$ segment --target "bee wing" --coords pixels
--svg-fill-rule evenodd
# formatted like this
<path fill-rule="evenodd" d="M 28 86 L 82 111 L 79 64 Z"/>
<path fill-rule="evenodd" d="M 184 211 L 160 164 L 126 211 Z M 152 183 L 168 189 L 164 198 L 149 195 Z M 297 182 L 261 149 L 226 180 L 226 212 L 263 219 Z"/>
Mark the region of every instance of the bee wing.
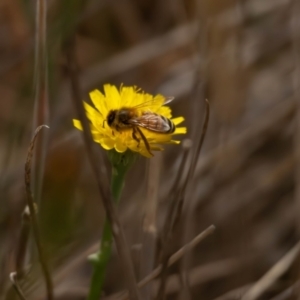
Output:
<path fill-rule="evenodd" d="M 165 105 L 173 101 L 175 97 L 171 96 L 167 96 L 169 97 L 165 97 L 165 102 L 162 104 Z"/>
<path fill-rule="evenodd" d="M 133 107 L 136 108 L 151 108 L 151 106 L 162 106 L 167 104 L 174 100 L 174 97 L 165 97 L 164 101 L 165 102 L 161 103 L 161 98 L 158 97 L 144 102 Z"/>
<path fill-rule="evenodd" d="M 130 119 L 129 122 L 130 124 L 144 128 L 149 130 L 152 131 L 160 133 L 169 133 L 171 129 L 169 123 L 165 121 L 165 120 L 162 116 L 150 113 L 148 114 L 143 114 L 142 116 Z"/>

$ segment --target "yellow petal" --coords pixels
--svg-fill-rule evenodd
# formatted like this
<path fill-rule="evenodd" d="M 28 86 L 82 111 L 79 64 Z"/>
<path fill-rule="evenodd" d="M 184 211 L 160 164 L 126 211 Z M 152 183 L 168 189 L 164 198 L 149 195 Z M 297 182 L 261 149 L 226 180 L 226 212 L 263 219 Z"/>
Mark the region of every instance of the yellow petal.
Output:
<path fill-rule="evenodd" d="M 79 120 L 73 119 L 73 123 L 74 127 L 75 127 L 80 130 L 82 131 L 83 130 L 81 122 Z"/>
<path fill-rule="evenodd" d="M 121 139 L 118 139 L 115 141 L 115 145 L 114 146 L 117 152 L 122 153 L 126 151 L 127 149 L 127 145 L 124 144 Z"/>
<path fill-rule="evenodd" d="M 98 122 L 99 119 L 103 120 L 103 118 L 101 114 L 94 108 L 88 104 L 89 103 L 84 102 L 84 109 L 85 107 L 87 117 L 93 122 L 91 123 Z"/>
<path fill-rule="evenodd" d="M 171 140 L 170 143 L 173 144 L 180 144 L 181 142 L 177 140 Z"/>
<path fill-rule="evenodd" d="M 187 133 L 187 128 L 185 127 L 178 127 L 180 128 L 176 128 L 174 133 L 172 134 L 183 134 Z"/>
<path fill-rule="evenodd" d="M 106 97 L 107 104 L 108 110 L 115 109 L 120 109 L 121 107 L 121 99 L 120 94 L 116 87 L 108 84 L 106 84 L 105 86 L 104 84 L 104 89 Z"/>
<path fill-rule="evenodd" d="M 171 119 L 172 115 L 171 114 L 171 109 L 167 106 L 164 106 L 160 107 L 157 111 L 157 113 L 167 118 Z"/>
<path fill-rule="evenodd" d="M 178 118 L 173 118 L 172 121 L 175 125 L 177 125 L 181 123 L 185 120 L 183 117 L 176 117 Z"/>
<path fill-rule="evenodd" d="M 122 106 L 131 107 L 135 106 L 137 105 L 136 96 L 135 92 L 133 87 L 121 87 L 120 96 L 121 94 L 122 102 Z"/>
<path fill-rule="evenodd" d="M 114 144 L 115 144 L 114 140 L 113 140 L 109 138 L 103 138 L 101 141 L 101 145 L 104 149 L 109 150 L 110 150 L 114 148 Z"/>
<path fill-rule="evenodd" d="M 89 93 L 91 99 L 94 105 L 101 114 L 104 119 L 105 119 L 108 113 L 107 105 L 106 104 L 106 100 L 103 94 L 98 90 L 93 90 L 93 91 Z"/>

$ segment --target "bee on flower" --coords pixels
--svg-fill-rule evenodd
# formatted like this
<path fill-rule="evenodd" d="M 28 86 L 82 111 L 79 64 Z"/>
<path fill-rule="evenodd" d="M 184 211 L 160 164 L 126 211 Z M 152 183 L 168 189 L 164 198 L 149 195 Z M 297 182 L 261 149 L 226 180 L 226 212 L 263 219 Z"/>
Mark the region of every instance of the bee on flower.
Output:
<path fill-rule="evenodd" d="M 172 97 L 165 97 L 159 94 L 155 96 L 145 93 L 135 87 L 129 87 L 121 86 L 120 91 L 113 85 L 105 84 L 104 89 L 105 95 L 98 90 L 90 91 L 90 96 L 95 108 L 84 102 L 84 104 L 87 116 L 91 123 L 91 130 L 94 141 L 100 144 L 104 149 L 109 150 L 114 148 L 117 152 L 122 153 L 129 149 L 142 155 L 148 157 L 153 157 L 153 151 L 162 151 L 162 144 L 177 144 L 180 142 L 172 139 L 174 135 L 186 133 L 186 127 L 176 127 L 185 120 L 183 117 L 172 118 L 171 109 L 166 104 L 170 103 L 173 99 Z M 73 120 L 74 126 L 82 131 L 82 126 L 80 120 Z"/>

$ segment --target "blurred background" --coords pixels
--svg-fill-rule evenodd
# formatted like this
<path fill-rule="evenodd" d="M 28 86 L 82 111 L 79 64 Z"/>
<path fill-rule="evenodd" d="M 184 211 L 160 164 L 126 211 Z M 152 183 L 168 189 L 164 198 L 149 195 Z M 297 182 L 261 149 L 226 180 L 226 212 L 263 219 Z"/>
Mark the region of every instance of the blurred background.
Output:
<path fill-rule="evenodd" d="M 43 122 L 51 127 L 44 130 L 39 141 L 40 153 L 37 157 L 35 194 L 38 205 L 39 227 L 55 287 L 55 299 L 86 299 L 92 268 L 86 257 L 98 249 L 105 214 L 81 133 L 72 126 L 72 119 L 77 117 L 73 104 L 65 48 L 72 47 L 78 66 L 80 97 L 90 102 L 88 92 L 96 88 L 102 90 L 103 83 L 135 85 L 150 93 L 176 97 L 171 106 L 174 116 L 185 116 L 188 135 L 179 137 L 198 145 L 205 116 L 205 98 L 210 101 L 210 117 L 207 133 L 193 178 L 189 178 L 181 217 L 168 244 L 169 250 L 172 254 L 212 224 L 216 226 L 215 232 L 185 254 L 184 258 L 167 270 L 166 299 L 219 299 L 298 299 L 300 220 L 299 126 L 300 110 L 300 1 L 284 0 L 123 0 L 47 1 L 46 44 L 47 68 L 38 64 L 35 58 L 44 45 L 39 39 L 36 48 L 36 1 L 0 0 L 0 192 L 1 198 L 0 221 L 0 299 L 18 299 L 9 279 L 9 274 L 16 270 L 16 256 L 22 222 L 22 213 L 26 204 L 24 185 L 24 167 L 28 147 L 35 127 Z M 118 211 L 131 252 L 137 279 L 142 280 L 160 261 L 161 239 L 173 200 L 173 185 L 178 176 L 185 177 L 192 159 L 187 159 L 184 169 L 180 169 L 184 151 L 183 146 L 169 146 L 152 159 L 140 158 L 130 171 Z M 25 259 L 25 273 L 20 280 L 20 285 L 27 299 L 45 299 L 45 288 L 34 245 L 31 240 Z M 114 295 L 126 288 L 115 248 L 107 272 L 103 298 L 117 299 Z M 157 279 L 141 291 L 143 299 L 154 299 L 161 280 Z M 277 273 L 271 270 L 267 284 L 263 277 L 277 263 Z M 259 289 L 254 296 L 248 295 L 252 287 Z M 104 151 L 99 149 L 99 154 L 106 158 Z M 104 176 L 110 177 L 109 168 Z"/>

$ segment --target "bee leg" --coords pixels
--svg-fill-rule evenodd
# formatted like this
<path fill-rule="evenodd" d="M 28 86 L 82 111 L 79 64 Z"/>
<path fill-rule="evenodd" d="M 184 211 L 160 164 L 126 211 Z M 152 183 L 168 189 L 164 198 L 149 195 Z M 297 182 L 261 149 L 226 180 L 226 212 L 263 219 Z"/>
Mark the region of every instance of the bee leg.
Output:
<path fill-rule="evenodd" d="M 137 148 L 138 146 L 139 148 L 140 141 L 136 135 L 136 130 L 134 126 L 132 133 L 132 138 L 138 142 Z"/>
<path fill-rule="evenodd" d="M 138 132 L 140 135 L 144 143 L 147 150 L 151 156 L 154 156 L 150 149 L 150 146 L 146 138 L 143 133 L 139 127 L 135 127 L 136 131 L 138 131 Z"/>

